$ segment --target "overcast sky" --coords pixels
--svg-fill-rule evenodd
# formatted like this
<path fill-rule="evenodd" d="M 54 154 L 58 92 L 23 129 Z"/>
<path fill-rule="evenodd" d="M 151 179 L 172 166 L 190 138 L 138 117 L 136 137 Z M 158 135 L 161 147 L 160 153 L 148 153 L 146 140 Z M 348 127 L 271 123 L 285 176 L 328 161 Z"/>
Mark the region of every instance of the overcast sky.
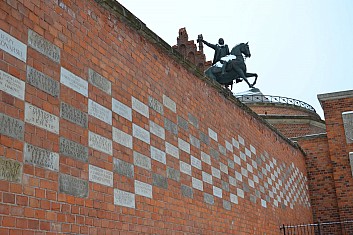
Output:
<path fill-rule="evenodd" d="M 293 98 L 303 101 L 313 106 L 322 118 L 323 113 L 316 94 L 328 93 L 353 89 L 353 0 L 231 0 L 217 1 L 179 0 L 175 1 L 161 0 L 117 0 L 122 4 L 159 36 L 172 46 L 176 44 L 179 29 L 185 27 L 189 36 L 189 40 L 196 40 L 198 34 L 203 34 L 204 40 L 215 44 L 221 36 L 231 48 L 239 43 L 249 41 L 252 57 L 246 60 L 248 72 L 256 72 L 259 76 L 257 86 L 265 95 L 272 95 Z M 233 92 L 242 92 L 248 89 L 245 83 L 233 86 Z M 214 51 L 205 45 L 204 50 L 207 60 L 212 60 Z"/>

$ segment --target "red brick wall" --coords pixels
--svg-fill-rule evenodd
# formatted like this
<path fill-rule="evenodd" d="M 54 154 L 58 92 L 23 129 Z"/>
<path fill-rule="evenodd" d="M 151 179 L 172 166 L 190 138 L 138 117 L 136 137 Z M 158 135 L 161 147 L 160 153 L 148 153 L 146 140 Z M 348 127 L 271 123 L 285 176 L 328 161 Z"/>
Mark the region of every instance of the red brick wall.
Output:
<path fill-rule="evenodd" d="M 315 113 L 309 110 L 295 106 L 294 106 L 287 105 L 283 104 L 265 103 L 263 104 L 247 104 L 253 111 L 260 115 L 265 115 L 263 114 L 270 115 L 286 115 L 284 116 L 292 115 L 292 116 L 296 115 L 309 116 L 320 119 L 318 115 L 318 114 Z"/>
<path fill-rule="evenodd" d="M 156 37 L 125 10 L 126 18 L 94 1 L 26 1 L 22 2 L 10 1 L 0 3 L 0 27 L 5 33 L 27 45 L 25 61 L 18 59 L 4 49 L 0 50 L 0 69 L 3 74 L 1 78 L 13 76 L 6 84 L 0 86 L 0 158 L 0 234 L 61 234 L 65 233 L 82 234 L 211 234 L 280 234 L 279 226 L 284 223 L 306 223 L 312 220 L 306 181 L 306 171 L 303 153 L 288 141 L 284 139 L 253 113 L 219 87 L 194 75 L 169 54 L 155 41 Z M 50 89 L 57 85 L 61 88 L 58 93 L 46 90 L 42 86 L 49 88 L 48 82 L 31 83 L 27 72 L 31 67 L 52 78 Z M 103 91 L 107 83 L 87 82 L 91 75 L 90 68 L 105 78 L 99 81 L 111 81 L 111 92 Z M 30 29 L 39 35 L 35 45 L 29 44 Z M 99 167 L 99 172 L 105 174 L 103 178 L 94 178 L 92 167 Z M 73 141 L 72 147 L 63 149 L 61 141 Z M 54 61 L 57 56 L 53 44 L 60 50 L 60 60 Z M 120 101 L 120 110 L 114 109 L 113 100 Z M 114 1 L 107 1 L 114 6 L 122 12 L 120 5 Z M 144 163 L 143 168 L 136 160 L 139 154 Z M 18 85 L 14 91 L 8 90 L 14 82 Z M 123 201 L 118 192 L 128 196 L 123 198 L 134 200 Z M 63 77 L 67 70 L 72 73 L 68 78 Z M 24 98 L 19 94 L 25 85 Z M 50 53 L 40 52 L 40 48 Z M 36 74 L 34 80 L 42 76 Z"/>
<path fill-rule="evenodd" d="M 315 126 L 312 125 L 308 123 L 306 124 L 293 124 L 273 123 L 275 124 L 271 124 L 287 137 L 290 138 L 303 136 L 315 134 L 325 133 L 325 129 Z"/>

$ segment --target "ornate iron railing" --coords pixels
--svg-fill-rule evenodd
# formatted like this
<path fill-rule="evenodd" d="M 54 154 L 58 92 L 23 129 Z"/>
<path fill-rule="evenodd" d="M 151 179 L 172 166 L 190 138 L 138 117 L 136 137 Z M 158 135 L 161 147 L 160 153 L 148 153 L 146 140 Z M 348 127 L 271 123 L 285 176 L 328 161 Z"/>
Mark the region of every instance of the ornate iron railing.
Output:
<path fill-rule="evenodd" d="M 241 102 L 246 103 L 280 103 L 292 105 L 304 108 L 311 111 L 316 112 L 314 108 L 310 105 L 302 101 L 296 99 L 278 96 L 264 95 L 243 95 L 241 96 L 236 96 Z"/>

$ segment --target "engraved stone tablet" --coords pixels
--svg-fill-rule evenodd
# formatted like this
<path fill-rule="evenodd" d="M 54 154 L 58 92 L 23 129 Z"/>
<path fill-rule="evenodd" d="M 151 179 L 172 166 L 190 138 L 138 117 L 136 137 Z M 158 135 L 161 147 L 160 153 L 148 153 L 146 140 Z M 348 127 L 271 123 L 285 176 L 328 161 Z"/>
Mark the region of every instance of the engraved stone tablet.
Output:
<path fill-rule="evenodd" d="M 231 203 L 229 201 L 223 200 L 223 208 L 227 210 L 231 210 Z"/>
<path fill-rule="evenodd" d="M 60 92 L 60 83 L 57 81 L 48 76 L 41 72 L 29 66 L 27 66 L 27 82 L 31 85 L 49 94 L 54 97 L 58 97 Z"/>
<path fill-rule="evenodd" d="M 205 134 L 202 132 L 200 132 L 200 140 L 207 145 L 211 144 L 210 143 L 209 137 Z"/>
<path fill-rule="evenodd" d="M 191 175 L 191 165 L 188 164 L 182 161 L 180 161 L 180 171 L 188 175 Z"/>
<path fill-rule="evenodd" d="M 97 103 L 90 99 L 89 98 L 88 105 L 88 113 L 93 116 L 102 121 L 110 125 L 112 125 L 112 111 L 105 107 Z"/>
<path fill-rule="evenodd" d="M 132 109 L 126 105 L 113 98 L 112 99 L 112 111 L 123 117 L 131 122 L 132 120 Z"/>
<path fill-rule="evenodd" d="M 222 189 L 219 188 L 215 186 L 213 186 L 213 195 L 217 197 L 222 198 Z"/>
<path fill-rule="evenodd" d="M 62 66 L 61 69 L 61 75 L 60 82 L 69 88 L 85 96 L 86 97 L 88 97 L 88 82 L 72 73 L 64 68 Z"/>
<path fill-rule="evenodd" d="M 178 138 L 178 146 L 180 150 L 184 151 L 189 154 L 190 154 L 190 144 L 185 141 L 182 139 Z"/>
<path fill-rule="evenodd" d="M 132 149 L 133 142 L 132 140 L 132 136 L 114 127 L 113 126 L 112 131 L 113 141 L 118 143 L 128 148 Z"/>
<path fill-rule="evenodd" d="M 0 156 L 0 180 L 4 180 L 13 182 L 17 182 L 19 183 L 21 182 L 22 174 L 22 164 L 14 160 L 5 158 L 5 157 Z"/>
<path fill-rule="evenodd" d="M 217 133 L 210 128 L 208 128 L 208 133 L 210 138 L 215 139 L 213 140 L 218 141 L 218 138 Z"/>
<path fill-rule="evenodd" d="M 228 192 L 230 191 L 229 185 L 230 184 L 222 180 L 221 182 L 222 186 L 222 189 Z"/>
<path fill-rule="evenodd" d="M 146 130 L 139 126 L 135 124 L 133 124 L 133 136 L 138 139 L 148 144 L 150 144 L 150 133 Z"/>
<path fill-rule="evenodd" d="M 26 62 L 27 54 L 27 46 L 23 43 L 0 29 L 0 49 L 10 54 L 15 57 L 24 62 Z"/>
<path fill-rule="evenodd" d="M 193 198 L 193 189 L 190 187 L 182 184 L 181 187 L 182 195 L 186 197 Z"/>
<path fill-rule="evenodd" d="M 218 148 L 220 153 L 223 155 L 226 155 L 226 148 L 223 146 L 219 144 L 218 147 L 220 148 Z"/>
<path fill-rule="evenodd" d="M 214 197 L 211 195 L 207 193 L 204 193 L 204 201 L 209 204 L 213 205 L 214 203 Z"/>
<path fill-rule="evenodd" d="M 179 149 L 173 145 L 167 142 L 165 142 L 165 145 L 166 153 L 178 159 L 179 159 Z"/>
<path fill-rule="evenodd" d="M 233 152 L 233 146 L 230 142 L 226 141 L 225 140 L 226 145 L 226 149 L 231 152 Z"/>
<path fill-rule="evenodd" d="M 245 142 L 243 138 L 239 135 L 238 136 L 239 144 L 243 145 L 244 147 L 245 143 Z"/>
<path fill-rule="evenodd" d="M 13 118 L 2 113 L 0 113 L 0 134 L 2 134 L 16 139 L 23 140 L 24 138 L 24 122 L 20 120 Z"/>
<path fill-rule="evenodd" d="M 226 165 L 221 162 L 220 163 L 220 170 L 226 174 L 228 174 L 228 169 L 227 165 Z"/>
<path fill-rule="evenodd" d="M 236 186 L 236 179 L 234 177 L 230 176 L 229 177 L 229 184 L 235 186 Z"/>
<path fill-rule="evenodd" d="M 349 111 L 351 112 L 343 112 L 342 115 L 343 122 L 346 138 L 346 140 L 348 144 L 353 143 L 353 111 Z"/>
<path fill-rule="evenodd" d="M 62 154 L 69 157 L 86 162 L 88 162 L 88 148 L 84 146 L 73 141 L 67 139 L 63 137 L 60 137 L 60 154 Z"/>
<path fill-rule="evenodd" d="M 111 187 L 113 187 L 113 172 L 107 170 L 93 165 L 89 165 L 89 181 L 97 183 Z"/>
<path fill-rule="evenodd" d="M 88 140 L 89 147 L 107 154 L 112 155 L 113 151 L 112 145 L 112 141 L 111 140 L 99 135 L 89 131 L 89 142 Z"/>
<path fill-rule="evenodd" d="M 59 170 L 59 154 L 54 152 L 49 151 L 45 149 L 40 148 L 36 146 L 31 145 L 27 143 L 25 143 L 24 148 L 24 157 L 25 163 L 28 163 L 36 166 L 45 168 L 50 170 L 57 171 Z"/>
<path fill-rule="evenodd" d="M 200 160 L 193 156 L 191 156 L 191 165 L 196 168 L 200 170 L 202 169 L 202 164 Z"/>
<path fill-rule="evenodd" d="M 158 174 L 153 173 L 153 185 L 154 185 L 161 188 L 166 189 L 168 188 L 167 178 Z"/>
<path fill-rule="evenodd" d="M 164 164 L 166 164 L 166 153 L 152 146 L 150 148 L 151 154 L 151 158 L 155 160 Z"/>
<path fill-rule="evenodd" d="M 169 120 L 170 119 L 165 118 L 165 122 L 164 123 L 165 129 L 175 135 L 178 135 L 178 128 L 176 124 Z"/>
<path fill-rule="evenodd" d="M 173 169 L 175 168 L 167 167 L 167 177 L 175 181 L 179 182 L 180 180 L 180 171 Z"/>
<path fill-rule="evenodd" d="M 235 204 L 238 204 L 238 199 L 237 195 L 235 195 L 231 193 L 230 194 L 230 201 Z"/>
<path fill-rule="evenodd" d="M 164 140 L 165 140 L 165 132 L 164 128 L 160 126 L 152 121 L 149 121 L 150 127 L 150 132 L 160 138 Z"/>
<path fill-rule="evenodd" d="M 132 109 L 136 111 L 142 115 L 148 118 L 149 118 L 149 110 L 148 106 L 143 103 L 137 99 L 133 97 L 132 98 Z"/>
<path fill-rule="evenodd" d="M 188 114 L 189 122 L 194 126 L 197 128 L 199 128 L 199 126 L 198 121 L 196 117 L 189 113 Z"/>
<path fill-rule="evenodd" d="M 188 131 L 188 122 L 184 119 L 182 117 L 178 116 L 177 118 L 178 122 L 178 126 L 187 131 Z"/>
<path fill-rule="evenodd" d="M 213 149 L 212 147 L 210 150 L 210 154 L 214 159 L 219 160 L 220 153 L 218 151 Z"/>
<path fill-rule="evenodd" d="M 26 103 L 25 106 L 25 122 L 27 122 L 34 125 L 59 135 L 59 119 L 58 117 L 47 112 L 39 108 L 28 103 Z"/>
<path fill-rule="evenodd" d="M 151 108 L 162 115 L 164 115 L 163 105 L 157 100 L 154 98 L 150 96 L 148 98 L 148 104 L 150 108 Z"/>
<path fill-rule="evenodd" d="M 89 68 L 88 71 L 88 80 L 91 84 L 100 89 L 106 93 L 110 95 L 111 95 L 111 82 L 107 79 L 98 73 L 93 70 Z"/>
<path fill-rule="evenodd" d="M 201 160 L 206 163 L 206 164 L 211 165 L 211 159 L 209 155 L 201 151 Z"/>
<path fill-rule="evenodd" d="M 1 70 L 0 71 L 0 90 L 5 92 L 19 99 L 24 100 L 25 94 L 25 82 Z"/>
<path fill-rule="evenodd" d="M 196 178 L 192 177 L 192 187 L 201 191 L 203 191 L 203 182 L 200 180 Z"/>
<path fill-rule="evenodd" d="M 351 168 L 352 175 L 353 177 L 353 152 L 350 152 L 349 155 L 350 164 Z"/>
<path fill-rule="evenodd" d="M 152 198 L 152 185 L 150 185 L 146 183 L 136 180 L 135 181 L 134 185 L 135 187 L 135 193 L 138 195 L 144 196 L 145 197 Z"/>
<path fill-rule="evenodd" d="M 59 177 L 59 191 L 63 193 L 69 194 L 74 196 L 84 198 L 88 196 L 88 182 L 84 180 L 68 175 L 64 174 L 60 174 Z"/>
<path fill-rule="evenodd" d="M 197 138 L 190 134 L 189 136 L 191 145 L 192 145 L 197 148 L 200 148 L 200 140 L 197 139 Z"/>
<path fill-rule="evenodd" d="M 131 164 L 127 162 L 123 161 L 119 159 L 114 158 L 114 171 L 121 175 L 123 175 L 129 178 L 133 178 L 134 176 L 134 165 Z"/>
<path fill-rule="evenodd" d="M 220 179 L 221 177 L 220 170 L 216 168 L 211 166 L 211 168 L 212 176 L 213 176 Z"/>
<path fill-rule="evenodd" d="M 231 167 L 229 168 L 234 169 L 235 165 L 234 161 L 230 159 L 227 159 L 228 163 L 228 167 Z"/>
<path fill-rule="evenodd" d="M 60 114 L 62 118 L 67 120 L 78 125 L 79 125 L 84 128 L 87 128 L 88 124 L 88 116 L 87 114 L 72 106 L 63 102 L 61 102 L 60 107 Z"/>
<path fill-rule="evenodd" d="M 205 172 L 202 172 L 202 179 L 203 181 L 212 185 L 213 184 L 212 175 L 209 174 Z"/>
<path fill-rule="evenodd" d="M 147 170 L 151 170 L 151 159 L 148 157 L 140 153 L 134 151 L 133 153 L 134 161 L 134 165 L 137 166 L 141 167 Z"/>
<path fill-rule="evenodd" d="M 164 106 L 165 106 L 173 112 L 176 113 L 176 103 L 168 97 L 165 95 L 163 95 L 163 102 Z"/>
<path fill-rule="evenodd" d="M 239 149 L 240 145 L 239 147 L 239 142 L 233 138 L 232 139 L 232 145 L 238 149 Z"/>
<path fill-rule="evenodd" d="M 28 45 L 30 46 L 39 52 L 48 57 L 54 61 L 58 63 L 60 63 L 60 51 L 59 47 L 56 46 L 41 36 L 30 29 L 28 31 Z"/>
<path fill-rule="evenodd" d="M 118 189 L 114 189 L 114 204 L 117 205 L 118 205 L 131 208 L 135 208 L 135 195 L 132 193 L 124 191 Z"/>

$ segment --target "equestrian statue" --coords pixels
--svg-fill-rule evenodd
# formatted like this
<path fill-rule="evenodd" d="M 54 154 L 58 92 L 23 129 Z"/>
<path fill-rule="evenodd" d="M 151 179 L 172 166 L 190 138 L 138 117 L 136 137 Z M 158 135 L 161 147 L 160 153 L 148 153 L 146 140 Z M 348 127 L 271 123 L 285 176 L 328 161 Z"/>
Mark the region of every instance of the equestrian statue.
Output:
<path fill-rule="evenodd" d="M 245 62 L 245 58 L 251 57 L 251 55 L 248 43 L 241 43 L 233 47 L 229 54 L 228 45 L 224 44 L 224 40 L 221 38 L 219 39 L 218 44 L 213 44 L 209 43 L 204 40 L 202 35 L 199 35 L 197 41 L 199 43 L 204 43 L 211 48 L 215 50 L 214 58 L 211 66 L 205 71 L 205 75 L 210 78 L 215 80 L 222 85 L 228 87 L 233 85 L 233 80 L 237 83 L 244 81 L 248 84 L 249 88 L 254 88 L 255 83 L 256 85 L 258 75 L 255 73 L 247 73 L 247 70 Z M 251 84 L 248 79 L 250 77 L 254 77 L 255 79 L 253 83 Z"/>

